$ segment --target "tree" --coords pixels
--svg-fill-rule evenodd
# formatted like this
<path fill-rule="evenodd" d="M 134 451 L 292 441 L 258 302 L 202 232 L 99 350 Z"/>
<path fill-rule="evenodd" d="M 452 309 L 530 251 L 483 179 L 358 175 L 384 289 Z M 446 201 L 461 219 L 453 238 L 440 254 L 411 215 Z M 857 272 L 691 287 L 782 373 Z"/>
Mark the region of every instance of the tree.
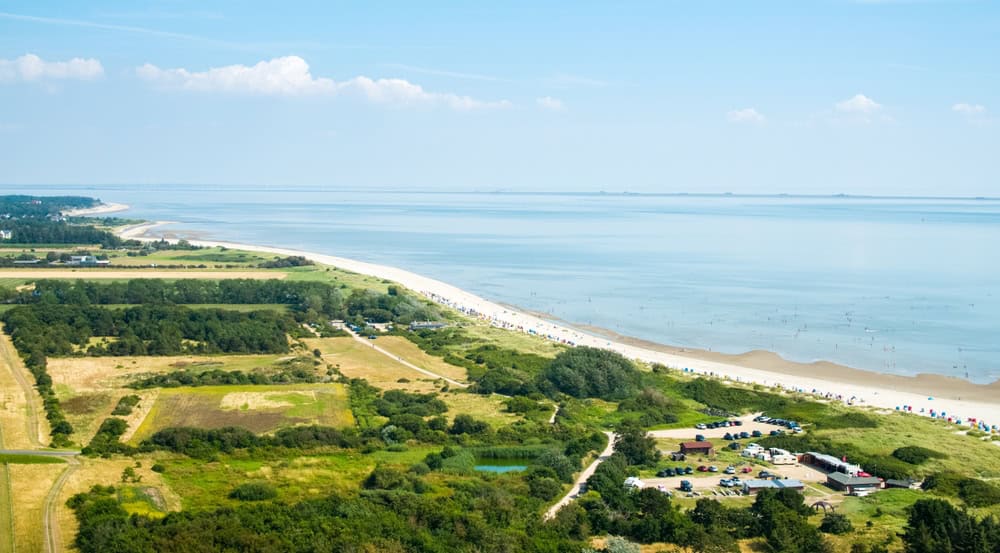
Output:
<path fill-rule="evenodd" d="M 660 458 L 660 453 L 653 438 L 650 438 L 644 428 L 635 423 L 628 422 L 621 425 L 617 431 L 618 435 L 615 440 L 615 451 L 622 453 L 630 465 L 646 465 L 656 463 Z"/>
<path fill-rule="evenodd" d="M 576 347 L 562 352 L 550 362 L 541 375 L 541 386 L 579 398 L 599 398 L 607 400 L 618 400 L 629 396 L 638 388 L 639 374 L 631 361 L 617 353 L 589 347 Z"/>

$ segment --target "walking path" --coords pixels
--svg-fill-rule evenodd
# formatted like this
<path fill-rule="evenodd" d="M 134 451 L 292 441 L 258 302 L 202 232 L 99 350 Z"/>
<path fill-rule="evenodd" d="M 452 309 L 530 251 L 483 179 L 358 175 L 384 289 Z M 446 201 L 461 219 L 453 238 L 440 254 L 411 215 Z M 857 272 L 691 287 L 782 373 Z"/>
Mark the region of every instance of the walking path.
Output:
<path fill-rule="evenodd" d="M 61 534 L 56 511 L 59 505 L 59 498 L 63 486 L 71 474 L 75 472 L 81 465 L 75 456 L 66 457 L 69 464 L 56 480 L 45 499 L 43 507 L 43 518 L 42 522 L 45 539 L 45 553 L 57 553 L 63 550 Z"/>
<path fill-rule="evenodd" d="M 593 462 L 580 473 L 569 492 L 558 502 L 550 507 L 546 512 L 544 518 L 547 520 L 552 519 L 560 509 L 569 504 L 576 496 L 580 494 L 583 487 L 587 481 L 594 473 L 600 463 L 607 459 L 613 454 L 615 441 L 617 436 L 611 432 L 605 431 L 604 433 L 608 438 L 608 445 Z"/>

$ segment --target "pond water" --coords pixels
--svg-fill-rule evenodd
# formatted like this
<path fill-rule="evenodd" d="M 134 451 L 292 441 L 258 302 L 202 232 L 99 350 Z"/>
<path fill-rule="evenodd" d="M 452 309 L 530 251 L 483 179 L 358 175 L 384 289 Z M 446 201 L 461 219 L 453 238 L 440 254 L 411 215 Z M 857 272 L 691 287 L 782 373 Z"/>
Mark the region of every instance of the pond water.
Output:
<path fill-rule="evenodd" d="M 477 458 L 474 468 L 477 471 L 498 473 L 519 472 L 527 470 L 526 459 L 504 458 Z"/>

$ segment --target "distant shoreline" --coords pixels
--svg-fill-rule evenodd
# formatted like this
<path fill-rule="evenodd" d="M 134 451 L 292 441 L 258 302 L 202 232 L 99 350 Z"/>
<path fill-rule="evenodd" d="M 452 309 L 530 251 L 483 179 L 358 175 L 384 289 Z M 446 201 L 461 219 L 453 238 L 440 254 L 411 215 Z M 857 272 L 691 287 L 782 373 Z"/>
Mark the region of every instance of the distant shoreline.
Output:
<path fill-rule="evenodd" d="M 781 387 L 848 403 L 891 410 L 911 405 L 913 413 L 934 411 L 961 418 L 965 423 L 970 416 L 992 424 L 1000 422 L 1000 381 L 985 385 L 940 375 L 896 376 L 856 369 L 828 362 L 800 363 L 785 360 L 775 353 L 757 351 L 736 355 L 721 354 L 692 349 L 674 347 L 620 335 L 604 329 L 551 321 L 551 317 L 490 301 L 449 284 L 398 268 L 317 253 L 278 247 L 199 239 L 188 239 L 192 244 L 208 247 L 221 247 L 266 253 L 303 256 L 318 263 L 399 283 L 433 301 L 454 308 L 504 329 L 540 335 L 551 340 L 612 350 L 630 358 L 650 363 L 658 363 L 694 374 L 704 374 L 731 381 Z M 150 233 L 169 222 L 149 222 L 119 229 L 121 238 L 144 240 L 158 240 L 171 233 Z"/>
<path fill-rule="evenodd" d="M 88 208 L 75 209 L 63 212 L 63 216 L 85 216 L 100 215 L 118 212 L 127 210 L 131 207 L 127 204 L 117 203 L 102 203 L 100 205 Z"/>

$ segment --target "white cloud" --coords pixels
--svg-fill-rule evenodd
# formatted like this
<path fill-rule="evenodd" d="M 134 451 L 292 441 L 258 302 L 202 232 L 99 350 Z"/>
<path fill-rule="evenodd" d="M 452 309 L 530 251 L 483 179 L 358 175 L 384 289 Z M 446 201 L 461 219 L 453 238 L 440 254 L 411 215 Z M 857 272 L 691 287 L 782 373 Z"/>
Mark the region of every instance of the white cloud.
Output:
<path fill-rule="evenodd" d="M 340 82 L 327 78 L 312 76 L 307 61 L 297 56 L 287 56 L 257 63 L 253 66 L 233 65 L 214 68 L 201 72 L 193 72 L 183 68 L 163 69 L 148 63 L 136 69 L 139 78 L 170 88 L 206 92 L 221 92 L 287 96 L 306 95 L 318 95 L 359 94 L 372 102 L 400 107 L 423 105 L 442 105 L 458 110 L 511 107 L 507 100 L 491 102 L 477 100 L 470 97 L 449 93 L 428 92 L 419 85 L 403 79 L 391 78 L 373 79 L 366 76 L 359 76 Z"/>
<path fill-rule="evenodd" d="M 49 62 L 33 54 L 27 54 L 12 60 L 0 59 L 0 82 L 7 81 L 37 81 L 49 79 L 66 79 L 89 80 L 101 77 L 104 73 L 103 67 L 99 61 L 95 59 L 74 58 L 70 60 Z"/>
<path fill-rule="evenodd" d="M 558 99 L 548 96 L 536 98 L 536 104 L 541 108 L 553 111 L 562 111 L 566 109 L 562 101 Z"/>
<path fill-rule="evenodd" d="M 972 116 L 984 114 L 986 110 L 985 106 L 977 104 L 958 103 L 953 105 L 951 109 L 956 112 L 968 116 Z"/>
<path fill-rule="evenodd" d="M 767 119 L 755 109 L 751 107 L 737 110 L 730 110 L 727 114 L 727 119 L 729 122 L 736 123 L 763 124 Z"/>
<path fill-rule="evenodd" d="M 880 110 L 882 106 L 870 98 L 862 94 L 858 94 L 851 98 L 835 104 L 836 110 L 844 113 L 857 114 L 871 114 Z"/>
<path fill-rule="evenodd" d="M 148 63 L 136 69 L 137 75 L 144 80 L 182 89 L 207 92 L 219 91 L 252 93 L 270 95 L 294 95 L 336 92 L 337 86 L 331 79 L 315 78 L 310 73 L 308 64 L 302 58 L 295 56 L 288 56 L 260 62 L 253 66 L 235 65 L 213 68 L 203 72 L 191 72 L 183 68 L 163 69 Z"/>

